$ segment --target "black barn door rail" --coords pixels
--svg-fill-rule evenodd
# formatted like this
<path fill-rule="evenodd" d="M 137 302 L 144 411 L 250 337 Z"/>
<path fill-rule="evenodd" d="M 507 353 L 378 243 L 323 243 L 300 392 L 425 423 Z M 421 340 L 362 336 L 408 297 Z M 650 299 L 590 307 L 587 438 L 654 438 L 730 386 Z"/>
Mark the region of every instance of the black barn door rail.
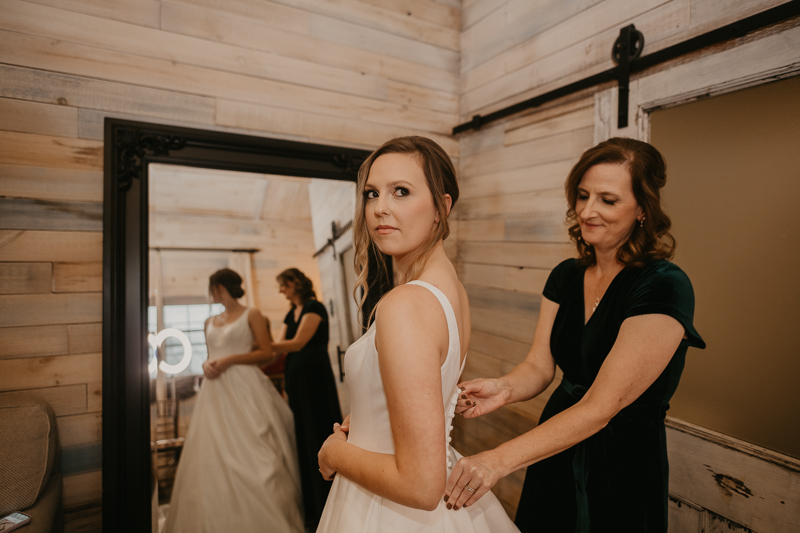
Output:
<path fill-rule="evenodd" d="M 800 0 L 792 0 L 781 5 L 700 35 L 643 57 L 638 57 L 644 45 L 644 36 L 631 25 L 622 28 L 612 50 L 612 56 L 617 66 L 554 90 L 485 115 L 474 115 L 471 121 L 459 125 L 453 128 L 453 135 L 472 130 L 479 130 L 484 125 L 523 111 L 600 84 L 616 80 L 619 84 L 619 103 L 618 128 L 626 127 L 628 120 L 628 82 L 630 74 L 642 71 L 659 64 L 707 47 L 732 39 L 739 38 L 749 33 L 800 15 Z"/>

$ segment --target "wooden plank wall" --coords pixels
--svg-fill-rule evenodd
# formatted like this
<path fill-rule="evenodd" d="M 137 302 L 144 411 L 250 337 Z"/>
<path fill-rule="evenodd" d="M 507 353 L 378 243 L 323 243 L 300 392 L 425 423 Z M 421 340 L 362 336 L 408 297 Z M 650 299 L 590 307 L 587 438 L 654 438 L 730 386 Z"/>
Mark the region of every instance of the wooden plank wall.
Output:
<path fill-rule="evenodd" d="M 415 133 L 437 138 L 455 157 L 459 143 L 448 135 L 458 117 L 460 8 L 458 0 L 411 0 L 399 3 L 376 0 L 233 0 L 223 3 L 210 0 L 116 0 L 102 3 L 95 0 L 1 0 L 0 11 L 0 333 L 0 394 L 33 392 L 53 402 L 58 418 L 65 455 L 64 505 L 73 512 L 66 531 L 97 529 L 101 481 L 100 456 L 102 193 L 103 119 L 107 116 L 370 149 L 395 136 Z M 278 257 L 264 253 L 255 258 L 259 295 L 276 295 L 274 276 L 284 265 Z M 272 319 L 281 323 L 283 311 L 274 310 Z"/>
<path fill-rule="evenodd" d="M 470 295 L 473 324 L 473 336 L 464 378 L 503 375 L 526 356 L 532 340 L 543 286 L 549 272 L 560 260 L 575 255 L 566 233 L 563 181 L 580 154 L 595 143 L 594 89 L 459 136 L 461 199 L 456 207 L 458 271 Z M 579 0 L 574 2 L 511 0 L 462 0 L 460 122 L 469 121 L 474 114 L 486 114 L 613 67 L 609 52 L 622 26 L 632 23 L 645 34 L 645 55 L 784 2 L 777 0 L 718 2 L 710 0 Z M 549 392 L 524 405 L 508 407 L 484 420 L 457 419 L 456 447 L 466 454 L 488 449 L 534 426 Z M 509 513 L 514 516 L 524 474 L 519 472 L 498 483 L 495 492 Z"/>

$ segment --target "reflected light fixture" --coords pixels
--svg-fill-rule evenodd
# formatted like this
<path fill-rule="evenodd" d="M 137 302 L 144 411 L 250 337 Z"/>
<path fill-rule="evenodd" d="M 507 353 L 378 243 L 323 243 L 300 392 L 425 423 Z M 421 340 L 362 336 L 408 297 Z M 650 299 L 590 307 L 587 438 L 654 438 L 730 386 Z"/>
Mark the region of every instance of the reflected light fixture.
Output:
<path fill-rule="evenodd" d="M 192 356 L 192 345 L 185 333 L 175 328 L 165 328 L 156 335 L 148 334 L 148 342 L 156 354 L 159 346 L 169 337 L 173 337 L 179 340 L 184 348 L 184 352 L 181 359 L 178 363 L 173 365 L 163 361 L 158 364 L 158 368 L 165 373 L 170 374 L 177 374 L 183 371 L 189 366 Z M 158 357 L 154 356 L 148 365 L 148 370 L 151 374 L 155 372 Z"/>

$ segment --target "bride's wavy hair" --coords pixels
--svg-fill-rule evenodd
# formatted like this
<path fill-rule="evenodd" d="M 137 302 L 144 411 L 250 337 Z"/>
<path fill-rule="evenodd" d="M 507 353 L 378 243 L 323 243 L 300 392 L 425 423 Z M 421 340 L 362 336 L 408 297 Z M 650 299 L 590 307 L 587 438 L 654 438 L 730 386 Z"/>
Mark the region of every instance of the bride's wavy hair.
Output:
<path fill-rule="evenodd" d="M 411 154 L 415 155 L 425 176 L 428 187 L 432 194 L 434 206 L 439 216 L 439 221 L 424 244 L 412 254 L 405 277 L 407 281 L 415 279 L 422 270 L 428 257 L 438 242 L 447 238 L 450 232 L 448 217 L 448 208 L 443 195 L 451 195 L 451 210 L 460 195 L 454 166 L 446 152 L 433 140 L 419 136 L 407 136 L 389 140 L 370 155 L 361 166 L 358 175 L 353 235 L 355 252 L 354 263 L 355 272 L 357 277 L 354 295 L 361 311 L 370 290 L 379 290 L 386 287 L 391 288 L 394 284 L 389 275 L 385 256 L 370 237 L 365 212 L 366 207 L 365 187 L 372 166 L 376 159 L 385 154 Z M 370 274 L 380 280 L 370 282 Z M 358 288 L 362 289 L 361 298 L 358 297 Z M 378 272 L 370 272 L 370 268 L 375 268 Z"/>
<path fill-rule="evenodd" d="M 659 191 L 666 185 L 666 163 L 660 152 L 648 143 L 633 139 L 616 137 L 607 140 L 585 151 L 570 172 L 565 183 L 565 190 L 568 204 L 567 219 L 569 236 L 576 245 L 579 257 L 577 263 L 587 267 L 596 264 L 595 248 L 583 240 L 576 210 L 578 188 L 585 173 L 593 166 L 605 163 L 622 165 L 630 174 L 633 193 L 638 204 L 644 212 L 643 224 L 634 223 L 630 236 L 617 250 L 617 258 L 623 265 L 640 266 L 655 259 L 672 259 L 676 243 L 670 232 L 671 220 L 663 208 Z"/>

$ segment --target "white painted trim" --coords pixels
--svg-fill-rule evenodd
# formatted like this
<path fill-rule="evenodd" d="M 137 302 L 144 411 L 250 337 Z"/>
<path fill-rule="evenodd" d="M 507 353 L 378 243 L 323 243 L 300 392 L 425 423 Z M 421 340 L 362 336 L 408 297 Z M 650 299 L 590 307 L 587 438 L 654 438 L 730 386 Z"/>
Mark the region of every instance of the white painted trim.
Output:
<path fill-rule="evenodd" d="M 670 465 L 670 498 L 701 511 L 703 523 L 719 519 L 715 515 L 726 518 L 755 532 L 762 533 L 796 532 L 800 523 L 800 460 L 693 424 L 669 417 L 666 422 L 668 450 Z M 677 513 L 671 504 L 671 515 Z"/>

